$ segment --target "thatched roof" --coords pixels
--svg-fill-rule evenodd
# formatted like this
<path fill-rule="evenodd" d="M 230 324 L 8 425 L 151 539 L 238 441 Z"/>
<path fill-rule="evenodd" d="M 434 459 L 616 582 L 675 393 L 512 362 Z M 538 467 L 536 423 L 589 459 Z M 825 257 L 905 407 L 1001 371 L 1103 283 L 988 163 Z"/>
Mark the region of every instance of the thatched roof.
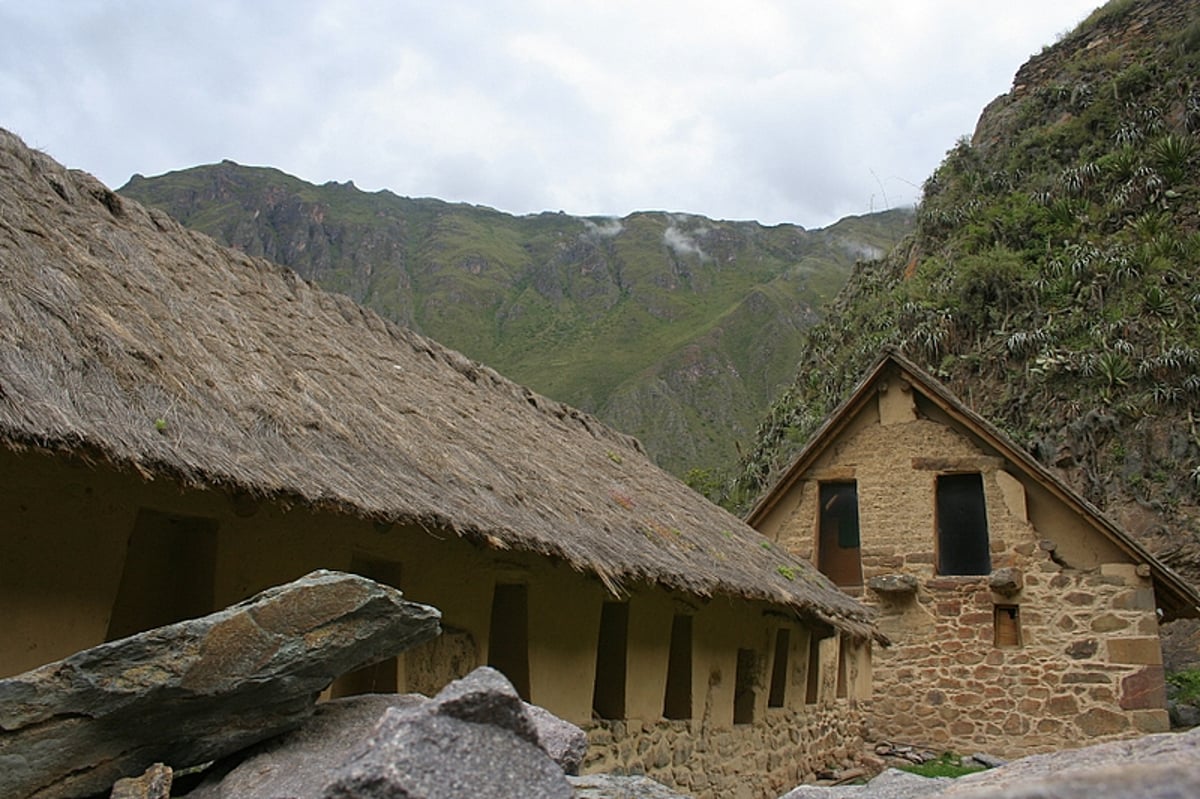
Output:
<path fill-rule="evenodd" d="M 74 452 L 155 478 L 234 491 L 384 520 L 448 530 L 487 547 L 537 552 L 598 576 L 614 593 L 635 580 L 656 583 L 703 597 L 726 595 L 775 602 L 859 636 L 875 635 L 869 610 L 841 594 L 811 566 L 772 546 L 749 527 L 653 465 L 635 440 L 610 430 L 588 415 L 535 393 L 340 296 L 319 290 L 286 268 L 240 254 L 110 191 L 89 174 L 67 169 L 0 129 L 0 441 L 10 447 Z"/>
<path fill-rule="evenodd" d="M 893 348 L 887 348 L 846 399 L 825 420 L 777 482 L 759 498 L 746 518 L 752 525 L 760 522 L 791 490 L 804 476 L 821 455 L 829 449 L 864 407 L 877 396 L 879 381 L 900 377 L 947 415 L 958 429 L 987 450 L 1003 458 L 1013 469 L 1039 484 L 1136 563 L 1148 564 L 1155 587 L 1157 598 L 1166 620 L 1200 617 L 1200 593 L 1110 519 L 999 429 L 964 404 L 947 388 L 925 370 Z"/>

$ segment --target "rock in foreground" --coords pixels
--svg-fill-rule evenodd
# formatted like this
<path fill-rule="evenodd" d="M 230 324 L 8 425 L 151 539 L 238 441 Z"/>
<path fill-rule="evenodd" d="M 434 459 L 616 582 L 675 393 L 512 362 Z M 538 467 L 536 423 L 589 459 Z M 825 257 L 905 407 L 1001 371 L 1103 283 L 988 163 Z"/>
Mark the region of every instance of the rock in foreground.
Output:
<path fill-rule="evenodd" d="M 325 797 L 402 797 L 434 799 L 453 796 L 490 797 L 571 797 L 563 771 L 575 762 L 569 753 L 584 748 L 587 738 L 581 730 L 539 708 L 523 703 L 506 677 L 485 666 L 452 683 L 431 700 L 421 695 L 367 695 L 343 698 L 319 705 L 313 717 L 298 729 L 260 745 L 238 762 L 212 768 L 212 774 L 186 799 L 321 799 Z"/>
<path fill-rule="evenodd" d="M 337 771 L 321 795 L 323 799 L 457 799 L 464 796 L 474 799 L 572 799 L 574 792 L 560 766 L 538 745 L 537 729 L 512 685 L 497 671 L 484 667 L 447 686 L 431 701 L 411 711 L 389 708 L 360 751 Z"/>
<path fill-rule="evenodd" d="M 0 682 L 0 796 L 13 799 L 55 799 L 103 793 L 119 778 L 139 774 L 157 761 L 180 767 L 214 760 L 296 727 L 313 712 L 316 697 L 335 677 L 438 635 L 440 614 L 436 609 L 403 600 L 400 592 L 354 575 L 317 571 L 287 585 L 273 588 L 223 611 L 111 642 Z"/>

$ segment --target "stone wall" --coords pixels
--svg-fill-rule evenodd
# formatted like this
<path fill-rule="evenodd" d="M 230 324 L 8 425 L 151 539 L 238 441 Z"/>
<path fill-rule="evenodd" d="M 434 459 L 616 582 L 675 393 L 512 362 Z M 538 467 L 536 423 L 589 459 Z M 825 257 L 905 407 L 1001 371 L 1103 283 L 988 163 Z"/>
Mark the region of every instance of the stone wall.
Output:
<path fill-rule="evenodd" d="M 644 774 L 696 799 L 774 799 L 802 782 L 813 780 L 821 769 L 851 765 L 862 755 L 864 710 L 869 703 L 843 700 L 803 710 L 777 709 L 769 711 L 760 723 L 715 728 L 698 721 L 661 721 L 654 723 L 632 721 L 594 722 L 588 730 L 589 749 L 583 770 L 588 773 Z"/>
<path fill-rule="evenodd" d="M 874 695 L 868 737 L 967 751 L 980 749 L 1009 757 L 1168 729 L 1154 591 L 1146 565 L 1133 562 L 1106 535 L 1047 488 L 943 416 L 895 378 L 817 461 L 759 529 L 801 557 L 815 558 L 819 486 L 824 481 L 854 481 L 857 489 L 863 586 L 844 589 L 881 610 L 880 629 L 894 644 L 874 651 Z M 939 474 L 979 473 L 982 480 L 992 574 L 954 577 L 938 574 L 936 490 Z M 1014 608 L 1017 629 L 1001 620 L 1002 633 L 1019 634 L 1019 641 L 997 641 L 996 619 Z"/>
<path fill-rule="evenodd" d="M 1115 565 L 1090 574 L 1063 570 L 1047 558 L 1025 574 L 1019 604 L 990 590 L 987 577 L 925 579 L 915 597 L 877 602 L 884 616 L 882 626 L 894 636 L 895 646 L 876 650 L 874 658 L 876 700 L 870 722 L 870 736 L 962 751 L 984 750 L 1007 757 L 1168 729 L 1162 668 L 1149 581 Z M 994 607 L 1012 603 L 1020 608 L 1021 647 L 994 646 Z"/>

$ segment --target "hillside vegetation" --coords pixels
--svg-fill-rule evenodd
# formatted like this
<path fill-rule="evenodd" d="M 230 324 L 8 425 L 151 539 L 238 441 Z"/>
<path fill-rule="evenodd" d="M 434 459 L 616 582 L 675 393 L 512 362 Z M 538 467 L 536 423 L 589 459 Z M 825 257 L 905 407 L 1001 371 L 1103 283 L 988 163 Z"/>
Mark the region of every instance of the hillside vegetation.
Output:
<path fill-rule="evenodd" d="M 1200 0 L 1115 0 L 1019 69 L 1012 90 L 985 109 L 972 138 L 960 140 L 925 184 L 915 232 L 885 258 L 858 266 L 824 321 L 810 329 L 794 384 L 773 406 L 735 484 L 727 487 L 725 501 L 745 508 L 795 454 L 821 419 L 845 396 L 885 344 L 896 345 L 947 383 L 966 402 L 1006 431 L 1189 577 L 1200 580 L 1200 326 L 1200 137 Z"/>
<path fill-rule="evenodd" d="M 794 225 L 765 226 L 660 212 L 637 213 L 623 218 L 579 218 L 556 212 L 517 217 L 483 207 L 360 191 L 352 183 L 312 185 L 274 169 L 244 167 L 228 161 L 151 178 L 136 176 L 119 191 L 245 252 L 271 259 L 476 359 L 541 393 L 588 410 L 615 427 L 639 437 L 660 466 L 697 480 L 737 462 L 736 441 L 748 442 L 771 401 L 792 379 L 803 333 L 846 281 L 855 259 L 881 255 L 912 228 L 912 211 L 894 211 L 843 220 L 824 230 L 809 231 Z"/>

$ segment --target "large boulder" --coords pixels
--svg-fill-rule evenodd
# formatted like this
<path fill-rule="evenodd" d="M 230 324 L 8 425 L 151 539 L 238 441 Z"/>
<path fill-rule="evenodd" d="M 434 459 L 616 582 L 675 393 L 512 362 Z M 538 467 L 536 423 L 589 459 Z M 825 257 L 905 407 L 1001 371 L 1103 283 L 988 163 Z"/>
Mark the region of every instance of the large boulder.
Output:
<path fill-rule="evenodd" d="M 576 748 L 582 731 L 542 709 L 522 702 L 506 677 L 485 666 L 452 683 L 432 699 L 419 695 L 364 695 L 323 702 L 301 728 L 256 746 L 254 750 L 215 767 L 200 786 L 186 796 L 191 799 L 320 799 L 336 786 L 357 796 L 434 797 L 456 795 L 483 797 L 509 795 L 526 797 L 562 795 L 563 769 L 571 767 Z"/>
<path fill-rule="evenodd" d="M 353 575 L 319 570 L 287 585 L 273 588 L 223 611 L 108 643 L 0 682 L 0 796 L 15 799 L 55 799 L 103 793 L 120 778 L 139 774 L 156 762 L 182 767 L 214 760 L 299 726 L 313 711 L 317 695 L 338 675 L 398 653 L 438 634 L 440 614 L 436 609 L 403 600 L 399 591 Z"/>
<path fill-rule="evenodd" d="M 1181 734 L 1168 733 L 1021 758 L 992 769 L 951 780 L 944 778 L 926 778 L 892 769 L 887 770 L 865 785 L 833 787 L 800 786 L 780 799 L 1181 799 L 1185 797 L 1200 797 L 1200 729 Z"/>
<path fill-rule="evenodd" d="M 314 799 L 319 796 L 331 773 L 345 762 L 362 744 L 389 708 L 409 709 L 428 702 L 428 697 L 412 694 L 368 694 L 341 698 L 319 704 L 312 716 L 296 729 L 256 745 L 249 750 L 234 755 L 208 769 L 202 783 L 186 795 L 188 799 L 273 799 L 277 797 L 293 797 L 297 799 Z"/>
<path fill-rule="evenodd" d="M 1169 799 L 1200 796 L 1200 728 L 1187 733 L 1165 733 L 1018 759 L 996 769 L 963 777 L 935 796 L 939 799 Z"/>
<path fill-rule="evenodd" d="M 469 796 L 473 799 L 572 799 L 574 792 L 561 767 L 538 745 L 537 731 L 518 694 L 500 672 L 484 667 L 447 686 L 431 701 L 412 710 L 389 709 L 358 752 L 337 770 L 321 794 L 321 799 L 456 799 Z"/>

